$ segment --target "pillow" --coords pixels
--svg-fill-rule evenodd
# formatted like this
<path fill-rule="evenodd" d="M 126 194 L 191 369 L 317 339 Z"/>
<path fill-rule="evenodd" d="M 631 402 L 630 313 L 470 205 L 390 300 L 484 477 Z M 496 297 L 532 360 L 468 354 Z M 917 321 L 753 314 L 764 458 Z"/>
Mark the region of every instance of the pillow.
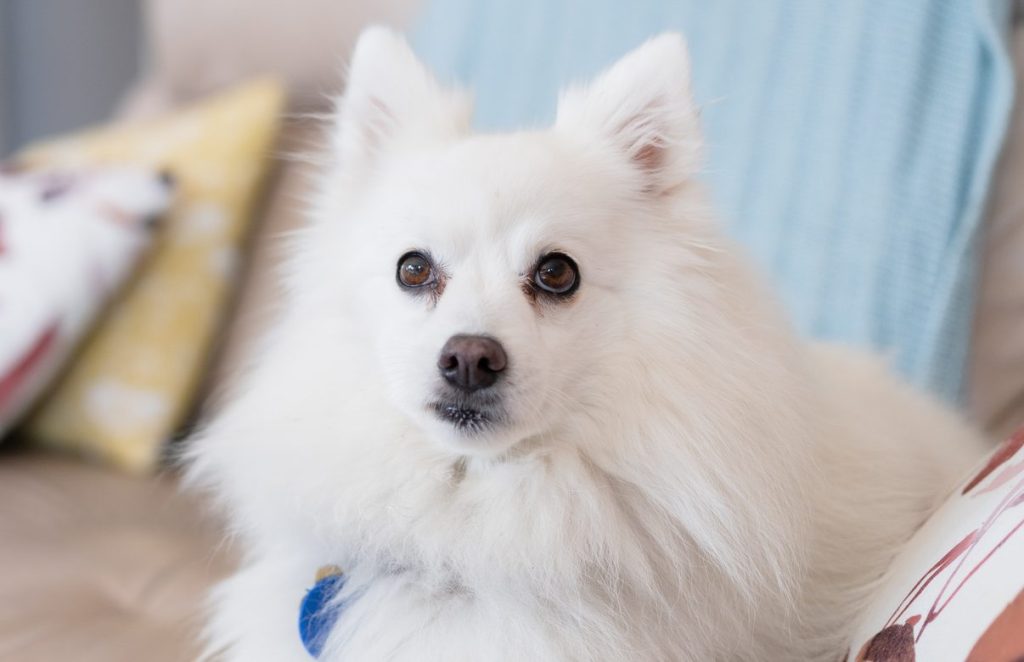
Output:
<path fill-rule="evenodd" d="M 1024 534 L 1024 426 L 992 453 L 984 464 L 957 489 L 944 506 L 931 517 L 894 561 L 856 629 L 850 661 L 957 660 L 980 662 L 1024 659 Z"/>
<path fill-rule="evenodd" d="M 240 249 L 270 160 L 284 95 L 279 83 L 267 80 L 245 85 L 201 104 L 155 121 L 108 128 L 34 147 L 23 156 L 26 162 L 68 165 L 114 161 L 168 168 L 178 180 L 178 196 L 150 260 L 90 339 L 51 395 L 26 423 L 28 437 L 48 446 L 81 452 L 127 470 L 142 472 L 155 468 L 164 442 L 175 433 L 191 403 L 237 269 Z"/>
<path fill-rule="evenodd" d="M 98 168 L 89 170 L 0 173 L 0 436 L 4 434 L 53 378 L 110 294 L 121 285 L 148 244 L 156 221 L 169 205 L 172 187 L 169 179 L 152 170 L 133 168 Z"/>

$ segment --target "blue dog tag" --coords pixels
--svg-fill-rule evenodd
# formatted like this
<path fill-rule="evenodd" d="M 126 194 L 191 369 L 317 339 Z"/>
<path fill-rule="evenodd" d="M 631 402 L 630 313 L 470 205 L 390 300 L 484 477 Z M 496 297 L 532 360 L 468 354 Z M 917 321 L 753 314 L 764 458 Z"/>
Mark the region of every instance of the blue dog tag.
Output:
<path fill-rule="evenodd" d="M 301 602 L 298 623 L 300 635 L 303 645 L 313 658 L 319 657 L 329 633 L 344 609 L 344 603 L 332 603 L 332 601 L 345 585 L 345 578 L 340 569 L 330 566 L 321 569 L 317 574 L 317 580 L 313 587 L 309 589 Z"/>

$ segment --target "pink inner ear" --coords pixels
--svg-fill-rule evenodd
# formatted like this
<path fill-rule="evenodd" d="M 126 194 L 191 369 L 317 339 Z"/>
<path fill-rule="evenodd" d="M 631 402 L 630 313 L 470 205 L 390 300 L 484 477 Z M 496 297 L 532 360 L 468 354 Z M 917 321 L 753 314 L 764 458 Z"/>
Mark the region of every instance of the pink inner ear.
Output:
<path fill-rule="evenodd" d="M 641 147 L 636 153 L 633 158 L 636 163 L 647 172 L 655 172 L 661 169 L 663 165 L 664 149 L 655 143 L 648 143 Z"/>
<path fill-rule="evenodd" d="M 383 101 L 376 97 L 371 97 L 367 100 L 372 111 L 372 115 L 370 122 L 379 129 L 387 126 L 395 120 L 394 115 L 388 106 Z"/>
<path fill-rule="evenodd" d="M 655 100 L 647 105 L 638 113 L 622 124 L 618 133 L 630 141 L 628 150 L 632 160 L 645 172 L 652 175 L 661 172 L 665 165 L 666 151 L 666 146 L 661 133 L 654 124 L 661 114 L 661 100 Z M 653 191 L 658 187 L 653 181 L 648 188 Z"/>
<path fill-rule="evenodd" d="M 632 130 L 638 135 L 638 139 L 631 149 L 631 159 L 646 175 L 643 191 L 649 195 L 659 195 L 664 193 L 664 184 L 661 179 L 666 163 L 666 148 L 660 137 L 654 132 L 649 130 L 649 120 L 640 120 L 627 130 Z"/>
<path fill-rule="evenodd" d="M 394 113 L 383 101 L 374 96 L 370 96 L 359 102 L 351 110 L 350 121 L 346 127 L 353 131 L 352 141 L 351 145 L 360 153 L 359 158 L 372 157 L 387 139 L 388 134 L 392 132 L 395 121 Z"/>

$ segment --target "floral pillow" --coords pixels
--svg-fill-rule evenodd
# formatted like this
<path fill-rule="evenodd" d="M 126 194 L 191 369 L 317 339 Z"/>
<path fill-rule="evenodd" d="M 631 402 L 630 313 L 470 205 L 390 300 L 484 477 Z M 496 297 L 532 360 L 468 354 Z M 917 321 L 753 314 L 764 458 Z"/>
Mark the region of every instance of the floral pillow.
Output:
<path fill-rule="evenodd" d="M 1024 426 L 992 454 L 982 468 L 965 482 L 921 529 L 895 561 L 856 631 L 850 659 L 857 662 L 912 662 L 916 660 L 966 660 L 970 662 L 996 662 L 1024 660 L 1024 474 Z"/>
<path fill-rule="evenodd" d="M 83 164 L 131 163 L 175 173 L 176 198 L 164 221 L 164 227 L 144 266 L 77 352 L 71 364 L 24 425 L 25 437 L 51 449 L 71 451 L 137 474 L 155 470 L 163 456 L 166 442 L 175 436 L 196 400 L 197 393 L 244 257 L 244 241 L 252 221 L 257 217 L 264 183 L 272 165 L 283 98 L 282 86 L 272 79 L 245 83 L 198 103 L 146 121 L 111 124 L 29 147 L 19 158 L 26 163 L 72 167 Z"/>
<path fill-rule="evenodd" d="M 0 173 L 0 435 L 7 431 L 54 377 L 109 296 L 120 286 L 149 244 L 157 221 L 170 204 L 173 189 L 171 177 L 144 168 L 104 168 Z"/>

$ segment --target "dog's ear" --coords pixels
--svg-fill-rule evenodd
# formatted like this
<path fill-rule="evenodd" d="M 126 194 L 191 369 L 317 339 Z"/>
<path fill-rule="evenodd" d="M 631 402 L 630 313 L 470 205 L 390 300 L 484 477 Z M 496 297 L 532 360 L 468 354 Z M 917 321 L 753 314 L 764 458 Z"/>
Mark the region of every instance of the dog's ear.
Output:
<path fill-rule="evenodd" d="M 604 140 L 619 151 L 644 173 L 646 191 L 656 195 L 666 194 L 684 184 L 700 166 L 701 139 L 697 111 L 691 95 L 689 57 L 684 41 L 679 34 L 667 33 L 650 40 L 626 55 L 587 87 L 570 88 L 561 96 L 556 125 L 560 131 L 584 131 L 589 136 Z"/>
<path fill-rule="evenodd" d="M 366 28 L 359 38 L 351 60 L 346 90 L 339 102 L 334 144 L 343 169 L 356 169 L 370 165 L 399 141 L 416 142 L 442 141 L 466 132 L 469 126 L 471 104 L 468 96 L 460 91 L 444 89 L 418 59 L 402 36 L 386 27 Z"/>

